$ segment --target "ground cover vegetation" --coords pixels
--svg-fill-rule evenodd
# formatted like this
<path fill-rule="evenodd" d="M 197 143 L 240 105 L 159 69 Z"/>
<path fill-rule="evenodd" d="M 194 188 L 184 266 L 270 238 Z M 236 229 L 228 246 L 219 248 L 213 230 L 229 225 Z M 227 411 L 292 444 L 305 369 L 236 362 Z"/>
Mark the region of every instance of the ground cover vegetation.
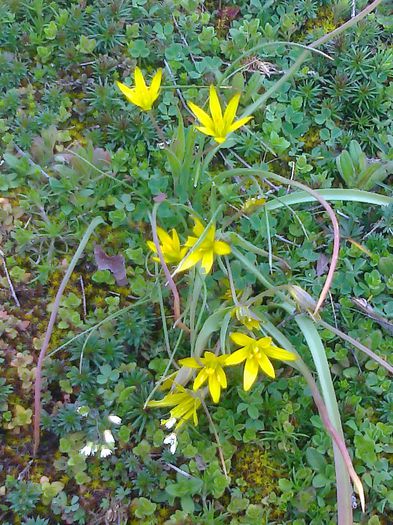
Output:
<path fill-rule="evenodd" d="M 275 525 L 387 525 L 393 522 L 392 436 L 393 236 L 393 110 L 393 21 L 390 2 L 311 0 L 218 2 L 126 0 L 84 1 L 4 0 L 0 6 L 0 496 L 1 524 L 49 525 L 56 524 Z"/>

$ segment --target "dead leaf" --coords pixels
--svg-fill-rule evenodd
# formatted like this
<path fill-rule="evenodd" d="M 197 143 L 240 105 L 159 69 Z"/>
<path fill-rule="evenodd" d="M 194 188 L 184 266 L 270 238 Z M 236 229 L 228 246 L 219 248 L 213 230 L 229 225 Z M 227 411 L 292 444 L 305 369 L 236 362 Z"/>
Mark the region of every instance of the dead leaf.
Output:
<path fill-rule="evenodd" d="M 126 275 L 125 262 L 124 257 L 121 255 L 110 256 L 106 254 L 101 246 L 96 245 L 94 249 L 95 260 L 99 270 L 110 270 L 114 276 L 118 286 L 126 286 L 128 283 Z"/>
<path fill-rule="evenodd" d="M 316 275 L 319 277 L 325 274 L 328 269 L 329 263 L 329 258 L 325 255 L 322 252 L 319 257 L 317 261 L 316 268 Z"/>

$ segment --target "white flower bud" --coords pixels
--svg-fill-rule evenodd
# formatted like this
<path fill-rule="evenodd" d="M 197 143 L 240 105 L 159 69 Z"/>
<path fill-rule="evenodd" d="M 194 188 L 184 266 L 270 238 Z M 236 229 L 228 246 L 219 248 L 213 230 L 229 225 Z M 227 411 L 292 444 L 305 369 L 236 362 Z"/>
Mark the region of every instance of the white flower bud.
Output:
<path fill-rule="evenodd" d="M 178 443 L 176 434 L 174 432 L 165 437 L 165 438 L 163 442 L 165 444 L 170 445 L 170 451 L 173 455 L 176 452 L 177 446 Z"/>
<path fill-rule="evenodd" d="M 110 430 L 105 430 L 104 433 L 104 439 L 107 444 L 114 444 L 115 442 L 115 440 Z"/>
<path fill-rule="evenodd" d="M 108 420 L 112 423 L 116 425 L 120 425 L 122 421 L 123 420 L 119 417 L 115 415 L 109 415 L 108 418 Z"/>
<path fill-rule="evenodd" d="M 84 455 L 85 456 L 89 456 L 94 454 L 96 450 L 93 449 L 95 448 L 92 442 L 88 442 L 81 450 L 80 448 L 80 454 Z"/>
<path fill-rule="evenodd" d="M 100 456 L 103 458 L 104 458 L 112 454 L 112 450 L 106 447 L 102 447 L 101 450 Z"/>
<path fill-rule="evenodd" d="M 176 418 L 172 417 L 165 422 L 164 425 L 167 429 L 171 429 L 176 423 Z"/>

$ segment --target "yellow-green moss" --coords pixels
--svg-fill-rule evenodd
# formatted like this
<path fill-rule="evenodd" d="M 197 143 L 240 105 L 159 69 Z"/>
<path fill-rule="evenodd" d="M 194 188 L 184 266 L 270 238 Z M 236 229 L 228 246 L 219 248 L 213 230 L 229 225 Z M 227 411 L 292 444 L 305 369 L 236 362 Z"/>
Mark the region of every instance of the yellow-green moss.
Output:
<path fill-rule="evenodd" d="M 268 453 L 257 446 L 252 444 L 246 444 L 239 449 L 233 457 L 232 461 L 231 476 L 238 480 L 242 492 L 247 491 L 247 496 L 253 504 L 259 504 L 273 492 L 277 494 L 280 490 L 277 481 L 285 475 L 281 467 L 272 459 Z M 269 505 L 270 517 L 277 519 L 283 516 L 281 509 L 270 506 Z"/>
<path fill-rule="evenodd" d="M 310 151 L 321 142 L 319 132 L 319 130 L 315 128 L 310 128 L 301 138 L 301 140 L 304 144 L 304 150 L 306 151 Z"/>

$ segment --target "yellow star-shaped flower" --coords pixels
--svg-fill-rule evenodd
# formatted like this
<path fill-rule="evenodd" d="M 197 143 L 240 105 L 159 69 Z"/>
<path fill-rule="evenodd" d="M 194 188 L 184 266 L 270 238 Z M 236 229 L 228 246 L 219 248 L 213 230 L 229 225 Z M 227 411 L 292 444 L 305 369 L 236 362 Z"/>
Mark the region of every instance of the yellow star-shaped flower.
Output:
<path fill-rule="evenodd" d="M 184 257 L 187 251 L 186 247 L 181 248 L 179 237 L 177 231 L 174 229 L 171 230 L 172 237 L 164 230 L 158 226 L 157 230 L 157 234 L 161 244 L 160 245 L 164 257 L 164 261 L 169 264 L 178 264 Z M 157 254 L 157 250 L 155 245 L 153 241 L 147 241 L 147 244 L 151 251 Z M 153 260 L 159 262 L 159 257 L 153 257 Z"/>
<path fill-rule="evenodd" d="M 190 419 L 193 419 L 194 426 L 197 426 L 198 422 L 197 411 L 201 405 L 201 399 L 197 396 L 199 395 L 194 393 L 177 384 L 176 389 L 173 393 L 168 393 L 162 400 L 156 401 L 150 401 L 148 404 L 149 407 L 175 407 L 170 410 L 170 418 L 161 422 L 165 425 L 175 423 L 176 423 L 176 430 Z"/>
<path fill-rule="evenodd" d="M 179 363 L 183 366 L 200 370 L 194 381 L 193 388 L 195 392 L 206 382 L 208 382 L 208 386 L 213 402 L 218 404 L 221 393 L 221 388 L 227 388 L 227 381 L 223 366 L 225 367 L 226 355 L 216 356 L 213 352 L 206 351 L 203 357 L 197 358 L 186 358 L 179 361 Z"/>
<path fill-rule="evenodd" d="M 116 84 L 120 91 L 124 94 L 128 101 L 142 109 L 143 111 L 147 111 L 151 110 L 154 103 L 158 99 L 162 77 L 162 69 L 159 69 L 153 77 L 150 87 L 146 85 L 141 69 L 136 66 L 134 73 L 135 87 L 131 88 L 117 80 Z"/>
<path fill-rule="evenodd" d="M 188 106 L 203 126 L 196 126 L 196 129 L 209 136 L 212 136 L 216 142 L 220 144 L 224 142 L 229 134 L 247 123 L 254 117 L 250 116 L 244 117 L 234 122 L 240 99 L 240 93 L 233 96 L 229 102 L 223 115 L 218 96 L 215 87 L 211 84 L 209 92 L 209 107 L 211 115 L 207 114 L 204 110 L 192 102 L 188 102 Z"/>
<path fill-rule="evenodd" d="M 197 249 L 188 255 L 181 264 L 178 271 L 184 271 L 194 266 L 200 261 L 205 274 L 210 273 L 214 260 L 215 255 L 226 255 L 231 252 L 231 248 L 226 242 L 222 241 L 216 240 L 216 230 L 215 225 L 211 225 L 208 230 L 205 237 Z M 204 226 L 198 219 L 194 218 L 195 225 L 193 229 L 194 236 L 189 236 L 185 244 L 186 248 L 192 248 L 197 242 L 205 230 Z"/>
<path fill-rule="evenodd" d="M 230 338 L 238 345 L 243 347 L 226 357 L 226 366 L 236 365 L 245 361 L 243 381 L 244 390 L 248 391 L 256 380 L 259 370 L 260 369 L 270 377 L 275 378 L 275 371 L 269 358 L 291 361 L 297 360 L 293 353 L 273 345 L 271 337 L 264 337 L 259 339 L 255 339 L 239 332 L 231 333 Z"/>

